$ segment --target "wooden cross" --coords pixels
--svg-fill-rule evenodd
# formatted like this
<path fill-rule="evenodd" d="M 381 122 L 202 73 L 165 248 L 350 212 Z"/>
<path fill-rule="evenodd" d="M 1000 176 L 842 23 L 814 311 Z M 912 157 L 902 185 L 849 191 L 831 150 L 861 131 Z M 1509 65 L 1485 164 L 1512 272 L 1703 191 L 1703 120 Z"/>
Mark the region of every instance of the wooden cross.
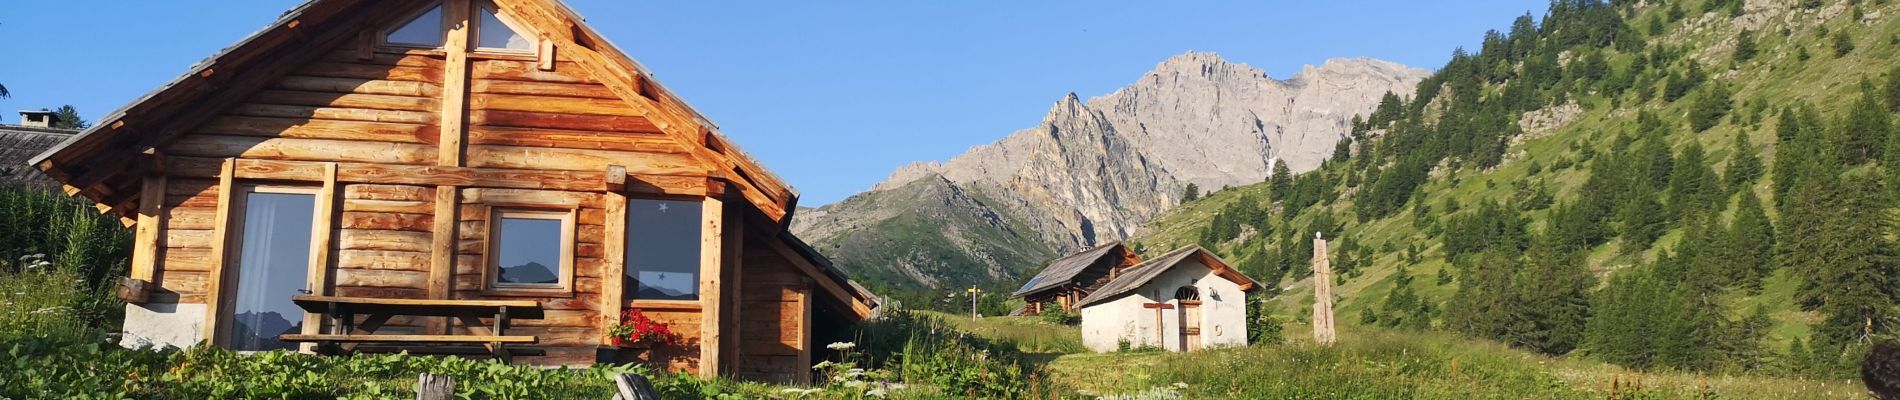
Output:
<path fill-rule="evenodd" d="M 1165 333 L 1163 328 L 1165 325 L 1165 319 L 1163 314 L 1163 310 L 1174 309 L 1174 305 L 1162 302 L 1155 303 L 1143 303 L 1143 308 L 1155 309 L 1155 318 L 1156 324 L 1155 329 L 1157 340 L 1156 347 L 1165 347 Z"/>

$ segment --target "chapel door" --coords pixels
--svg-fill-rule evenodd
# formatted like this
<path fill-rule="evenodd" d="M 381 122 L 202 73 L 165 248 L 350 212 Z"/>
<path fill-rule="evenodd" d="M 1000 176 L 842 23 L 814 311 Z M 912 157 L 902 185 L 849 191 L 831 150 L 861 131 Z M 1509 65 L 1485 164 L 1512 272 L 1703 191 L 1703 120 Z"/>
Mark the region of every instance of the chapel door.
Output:
<path fill-rule="evenodd" d="M 1183 351 L 1195 351 L 1202 349 L 1201 330 L 1202 321 L 1200 296 L 1194 287 L 1184 287 L 1177 290 L 1176 297 L 1179 303 L 1179 313 L 1180 341 Z"/>

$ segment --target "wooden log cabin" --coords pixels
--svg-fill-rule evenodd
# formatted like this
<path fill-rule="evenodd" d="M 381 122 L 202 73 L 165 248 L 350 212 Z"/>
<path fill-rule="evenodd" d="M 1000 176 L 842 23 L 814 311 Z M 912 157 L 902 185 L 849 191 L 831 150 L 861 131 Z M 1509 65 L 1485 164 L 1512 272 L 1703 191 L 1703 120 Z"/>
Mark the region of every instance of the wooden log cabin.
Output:
<path fill-rule="evenodd" d="M 1014 314 L 1035 316 L 1053 308 L 1072 314 L 1077 312 L 1077 305 L 1097 288 L 1117 277 L 1128 268 L 1141 263 L 1140 257 L 1123 242 L 1112 242 L 1081 251 L 1052 261 L 1038 274 L 1013 293 L 1010 297 L 1023 299 L 1026 305 Z"/>
<path fill-rule="evenodd" d="M 798 195 L 557 0 L 311 0 L 262 30 L 34 159 L 31 165 L 136 228 L 135 253 L 122 295 L 128 299 L 124 344 L 188 346 L 202 342 L 241 350 L 287 348 L 276 333 L 311 333 L 325 322 L 290 305 L 291 296 L 306 294 L 361 298 L 533 300 L 545 310 L 543 319 L 518 321 L 511 333 L 535 336 L 544 355 L 514 359 L 541 365 L 583 365 L 639 358 L 677 371 L 796 383 L 809 379 L 815 344 L 838 338 L 840 330 L 871 315 L 875 300 L 787 230 Z M 604 333 L 635 308 L 679 332 L 683 344 L 645 350 L 616 348 Z M 469 325 L 434 317 L 395 318 L 383 329 L 452 334 Z"/>

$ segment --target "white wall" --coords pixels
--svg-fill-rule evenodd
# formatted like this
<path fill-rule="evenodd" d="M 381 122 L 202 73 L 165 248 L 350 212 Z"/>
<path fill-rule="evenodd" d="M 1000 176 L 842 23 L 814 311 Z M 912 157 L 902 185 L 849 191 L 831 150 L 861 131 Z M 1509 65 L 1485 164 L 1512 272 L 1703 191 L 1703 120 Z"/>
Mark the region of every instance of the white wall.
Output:
<path fill-rule="evenodd" d="M 203 332 L 207 311 L 206 304 L 147 303 L 149 304 L 126 304 L 123 334 L 119 344 L 127 348 L 154 347 L 172 347 L 187 348 L 200 343 L 206 338 Z"/>
<path fill-rule="evenodd" d="M 1136 347 L 1148 345 L 1175 351 L 1184 349 L 1179 325 L 1180 315 L 1179 301 L 1173 298 L 1177 288 L 1193 285 L 1201 295 L 1201 341 L 1204 348 L 1246 346 L 1245 294 L 1237 284 L 1213 274 L 1211 270 L 1197 260 L 1189 259 L 1156 277 L 1136 291 L 1111 301 L 1083 308 L 1081 325 L 1084 345 L 1097 352 L 1115 352 L 1123 340 Z M 1155 303 L 1157 298 L 1174 305 L 1174 309 L 1163 310 L 1160 330 L 1164 333 L 1158 343 L 1156 336 L 1155 310 L 1142 307 L 1146 303 Z"/>

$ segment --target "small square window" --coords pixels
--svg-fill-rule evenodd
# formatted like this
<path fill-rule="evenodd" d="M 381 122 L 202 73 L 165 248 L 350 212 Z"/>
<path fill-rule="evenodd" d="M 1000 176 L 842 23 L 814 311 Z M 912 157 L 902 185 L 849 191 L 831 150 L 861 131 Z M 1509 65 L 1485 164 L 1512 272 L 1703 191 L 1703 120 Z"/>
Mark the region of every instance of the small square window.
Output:
<path fill-rule="evenodd" d="M 572 287 L 573 273 L 574 211 L 563 211 L 499 209 L 493 211 L 489 220 L 487 276 L 486 283 L 490 292 L 520 291 L 529 294 L 567 293 Z"/>

